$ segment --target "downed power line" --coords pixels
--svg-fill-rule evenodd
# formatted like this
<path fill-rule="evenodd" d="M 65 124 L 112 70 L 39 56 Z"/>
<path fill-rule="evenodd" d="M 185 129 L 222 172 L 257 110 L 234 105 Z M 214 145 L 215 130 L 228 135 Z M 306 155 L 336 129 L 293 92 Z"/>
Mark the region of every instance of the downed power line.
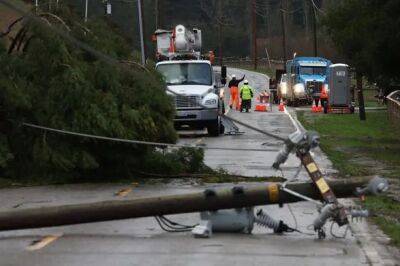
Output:
<path fill-rule="evenodd" d="M 60 134 L 69 135 L 93 139 L 109 141 L 124 143 L 161 147 L 182 148 L 196 148 L 210 150 L 217 150 L 240 151 L 264 152 L 276 151 L 280 150 L 274 149 L 253 149 L 239 148 L 217 147 L 199 146 L 179 144 L 165 143 L 145 141 L 124 139 L 120 138 L 115 138 L 103 136 L 89 134 L 70 131 L 41 126 L 29 123 L 22 123 L 22 125 L 28 127 L 43 130 Z"/>

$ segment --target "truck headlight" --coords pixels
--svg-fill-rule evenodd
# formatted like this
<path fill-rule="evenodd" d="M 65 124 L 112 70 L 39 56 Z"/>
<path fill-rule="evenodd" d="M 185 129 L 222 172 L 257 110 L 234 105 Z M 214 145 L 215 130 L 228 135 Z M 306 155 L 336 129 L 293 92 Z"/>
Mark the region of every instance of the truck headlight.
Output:
<path fill-rule="evenodd" d="M 282 83 L 281 86 L 281 93 L 283 94 L 287 94 L 287 84 L 286 83 Z"/>
<path fill-rule="evenodd" d="M 217 100 L 215 99 L 209 99 L 205 101 L 204 104 L 205 105 L 216 105 L 217 104 Z"/>
<path fill-rule="evenodd" d="M 323 87 L 327 94 L 328 92 L 329 94 L 329 85 L 328 84 L 324 84 Z"/>
<path fill-rule="evenodd" d="M 299 83 L 295 85 L 294 86 L 294 93 L 298 95 L 299 94 L 304 94 L 305 90 L 304 84 L 300 83 Z"/>

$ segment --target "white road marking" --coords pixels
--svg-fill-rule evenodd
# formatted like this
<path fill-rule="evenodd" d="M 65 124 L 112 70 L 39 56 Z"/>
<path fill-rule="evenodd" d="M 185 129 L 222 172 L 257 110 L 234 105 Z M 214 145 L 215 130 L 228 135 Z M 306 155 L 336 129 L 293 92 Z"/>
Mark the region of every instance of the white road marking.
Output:
<path fill-rule="evenodd" d="M 284 112 L 289 118 L 296 129 L 296 132 L 300 132 L 301 130 L 300 126 L 298 124 L 289 112 L 288 112 L 286 107 L 284 107 Z"/>

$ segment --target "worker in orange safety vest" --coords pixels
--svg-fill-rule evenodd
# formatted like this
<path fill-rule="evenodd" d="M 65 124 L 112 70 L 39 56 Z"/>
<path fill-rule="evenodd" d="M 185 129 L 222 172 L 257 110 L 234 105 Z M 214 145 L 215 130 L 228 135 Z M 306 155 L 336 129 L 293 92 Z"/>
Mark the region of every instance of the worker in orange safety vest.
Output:
<path fill-rule="evenodd" d="M 230 105 L 229 103 L 231 110 L 234 106 L 238 111 L 240 109 L 239 96 L 239 84 L 244 80 L 245 76 L 244 74 L 243 78 L 239 79 L 236 78 L 236 75 L 232 75 L 232 78 L 229 83 L 228 86 L 230 89 Z"/>
<path fill-rule="evenodd" d="M 324 86 L 322 86 L 320 97 L 321 106 L 324 107 L 326 103 L 327 105 L 328 103 L 328 90 L 325 84 Z"/>

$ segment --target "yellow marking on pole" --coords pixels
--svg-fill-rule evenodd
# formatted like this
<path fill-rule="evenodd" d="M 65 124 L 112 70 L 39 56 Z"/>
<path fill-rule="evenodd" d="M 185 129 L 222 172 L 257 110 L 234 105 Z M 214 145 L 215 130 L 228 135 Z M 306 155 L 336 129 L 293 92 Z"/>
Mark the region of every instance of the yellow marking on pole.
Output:
<path fill-rule="evenodd" d="M 318 171 L 318 168 L 314 162 L 313 162 L 309 164 L 308 163 L 307 168 L 310 173 L 313 173 Z"/>
<path fill-rule="evenodd" d="M 268 185 L 268 191 L 269 199 L 271 202 L 272 203 L 278 202 L 279 198 L 279 190 L 278 185 L 273 183 L 273 184 Z"/>
<path fill-rule="evenodd" d="M 204 139 L 205 138 L 201 138 L 197 140 L 196 140 L 193 145 L 195 145 L 195 146 L 200 144 Z"/>
<path fill-rule="evenodd" d="M 316 184 L 322 194 L 328 192 L 330 190 L 329 186 L 323 178 L 320 178 L 317 182 L 316 180 Z"/>
<path fill-rule="evenodd" d="M 132 193 L 132 188 L 124 188 L 126 189 L 122 189 L 116 193 L 115 192 L 115 196 L 124 197 L 126 197 L 131 191 Z"/>
<path fill-rule="evenodd" d="M 53 235 L 47 236 L 38 241 L 34 241 L 31 245 L 26 248 L 29 251 L 35 251 L 43 248 L 55 241 L 63 235 L 61 234 L 59 235 Z"/>

